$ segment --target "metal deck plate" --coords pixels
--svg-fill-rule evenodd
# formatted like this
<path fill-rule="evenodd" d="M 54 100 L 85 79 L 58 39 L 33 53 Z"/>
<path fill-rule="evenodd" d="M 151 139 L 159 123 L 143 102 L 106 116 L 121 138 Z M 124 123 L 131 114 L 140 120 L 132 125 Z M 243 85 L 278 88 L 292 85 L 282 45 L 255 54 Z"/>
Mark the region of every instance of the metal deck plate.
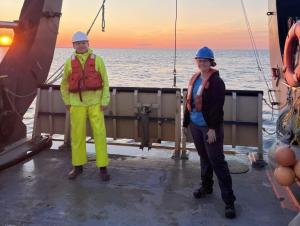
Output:
<path fill-rule="evenodd" d="M 84 168 L 84 173 L 74 181 L 67 180 L 67 174 L 70 169 L 70 151 L 45 150 L 32 159 L 0 172 L 0 217 L 2 225 L 110 225 L 114 226 L 121 225 L 147 225 L 152 226 L 179 225 L 186 226 L 201 225 L 218 226 L 222 225 L 253 226 L 264 226 L 268 225 L 277 226 L 288 225 L 297 212 L 281 208 L 280 202 L 274 194 L 270 183 L 264 170 L 251 170 L 245 174 L 233 174 L 234 189 L 237 197 L 236 207 L 237 211 L 237 219 L 229 220 L 224 217 L 224 205 L 220 197 L 218 182 L 214 186 L 214 193 L 201 200 L 194 200 L 191 193 L 199 184 L 200 176 L 199 161 L 176 161 L 165 158 L 146 158 L 112 155 L 109 170 L 112 180 L 107 183 L 100 181 L 93 157 Z M 109 149 L 114 149 L 119 147 L 109 145 Z"/>

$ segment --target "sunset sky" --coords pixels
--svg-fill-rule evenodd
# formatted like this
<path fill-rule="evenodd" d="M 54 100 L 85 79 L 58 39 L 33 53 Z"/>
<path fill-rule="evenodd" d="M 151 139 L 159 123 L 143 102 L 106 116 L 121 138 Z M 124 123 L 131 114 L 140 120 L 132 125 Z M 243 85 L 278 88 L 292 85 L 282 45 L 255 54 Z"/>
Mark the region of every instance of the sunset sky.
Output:
<path fill-rule="evenodd" d="M 101 33 L 101 17 L 99 17 L 90 35 L 91 46 L 103 48 L 172 48 L 174 45 L 175 0 L 106 0 L 106 32 Z M 194 48 L 204 45 L 212 46 L 214 48 L 251 48 L 243 14 L 240 0 L 178 0 L 178 23 L 177 40 L 179 48 Z M 78 30 L 87 31 L 103 0 L 63 0 L 62 15 L 57 43 L 57 47 L 71 47 L 71 35 Z M 245 4 L 258 48 L 268 48 L 267 16 L 266 15 L 268 5 L 267 0 L 244 0 Z M 18 19 L 23 0 L 0 0 L 0 21 L 10 21 Z M 9 33 L 6 29 L 0 29 L 0 36 Z"/>

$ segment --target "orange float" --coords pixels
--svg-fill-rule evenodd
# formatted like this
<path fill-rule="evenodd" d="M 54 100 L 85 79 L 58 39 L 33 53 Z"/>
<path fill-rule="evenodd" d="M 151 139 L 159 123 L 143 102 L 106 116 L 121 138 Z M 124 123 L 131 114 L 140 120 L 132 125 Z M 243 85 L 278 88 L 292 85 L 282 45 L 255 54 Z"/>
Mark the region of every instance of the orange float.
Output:
<path fill-rule="evenodd" d="M 295 64 L 294 59 L 293 61 L 295 51 L 300 39 L 300 22 L 297 22 L 291 27 L 289 31 L 285 42 L 284 51 L 284 55 L 283 59 L 284 63 L 284 69 L 283 67 L 284 76 L 286 80 L 289 85 L 294 87 L 299 85 L 300 79 L 300 62 L 298 62 L 297 66 L 295 69 Z M 300 57 L 298 60 L 300 61 Z"/>
<path fill-rule="evenodd" d="M 295 180 L 295 173 L 292 168 L 280 166 L 274 170 L 274 176 L 276 180 L 278 183 L 279 184 L 283 186 L 289 186 L 293 184 Z"/>
<path fill-rule="evenodd" d="M 297 178 L 300 180 L 300 160 L 298 160 L 294 167 L 294 171 Z"/>
<path fill-rule="evenodd" d="M 287 167 L 289 166 L 293 166 L 296 162 L 296 157 L 295 152 L 289 147 L 291 146 L 281 146 L 280 148 L 279 146 L 275 152 L 275 159 L 279 165 Z"/>

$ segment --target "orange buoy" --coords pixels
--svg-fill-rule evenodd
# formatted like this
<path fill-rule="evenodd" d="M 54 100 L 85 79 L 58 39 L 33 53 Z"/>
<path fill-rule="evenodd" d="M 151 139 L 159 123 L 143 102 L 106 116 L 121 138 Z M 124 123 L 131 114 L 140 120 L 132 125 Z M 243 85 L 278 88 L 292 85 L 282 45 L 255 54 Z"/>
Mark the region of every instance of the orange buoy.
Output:
<path fill-rule="evenodd" d="M 278 148 L 277 149 L 275 152 L 275 159 L 279 165 L 289 167 L 287 166 L 292 166 L 294 165 L 296 161 L 296 157 L 295 153 L 291 148 L 290 146 L 282 146 Z"/>
<path fill-rule="evenodd" d="M 297 178 L 300 180 L 300 160 L 298 160 L 295 165 L 294 167 L 294 171 Z"/>
<path fill-rule="evenodd" d="M 278 183 L 279 184 L 283 186 L 289 186 L 293 184 L 295 180 L 295 173 L 292 168 L 280 166 L 274 170 L 274 176 L 276 180 Z"/>

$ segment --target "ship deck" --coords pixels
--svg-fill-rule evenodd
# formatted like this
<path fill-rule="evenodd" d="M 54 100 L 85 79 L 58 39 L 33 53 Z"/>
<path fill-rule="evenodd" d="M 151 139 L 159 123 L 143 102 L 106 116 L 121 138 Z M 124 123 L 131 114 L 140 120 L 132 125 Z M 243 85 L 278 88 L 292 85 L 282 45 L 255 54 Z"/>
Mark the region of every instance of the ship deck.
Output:
<path fill-rule="evenodd" d="M 232 174 L 234 189 L 237 199 L 236 206 L 237 218 L 232 220 L 224 218 L 224 205 L 220 197 L 220 191 L 217 182 L 214 186 L 214 193 L 200 200 L 195 200 L 192 196 L 192 192 L 199 185 L 200 173 L 199 160 L 193 158 L 187 161 L 175 161 L 165 157 L 156 157 L 152 155 L 131 156 L 111 154 L 109 170 L 112 178 L 110 182 L 102 182 L 95 167 L 94 156 L 90 154 L 88 164 L 85 165 L 83 174 L 73 181 L 67 180 L 67 174 L 70 169 L 70 152 L 53 149 L 48 149 L 28 160 L 0 172 L 0 213 L 1 225 L 110 225 L 114 226 L 123 225 L 187 226 L 200 225 L 219 226 L 223 225 L 254 226 L 286 226 L 298 212 L 294 208 L 293 203 L 283 196 L 275 189 L 267 168 L 262 170 L 250 169 L 246 174 Z M 109 146 L 109 152 L 113 154 L 116 149 L 120 151 L 135 148 L 127 147 Z M 151 149 L 151 153 L 156 151 Z"/>

